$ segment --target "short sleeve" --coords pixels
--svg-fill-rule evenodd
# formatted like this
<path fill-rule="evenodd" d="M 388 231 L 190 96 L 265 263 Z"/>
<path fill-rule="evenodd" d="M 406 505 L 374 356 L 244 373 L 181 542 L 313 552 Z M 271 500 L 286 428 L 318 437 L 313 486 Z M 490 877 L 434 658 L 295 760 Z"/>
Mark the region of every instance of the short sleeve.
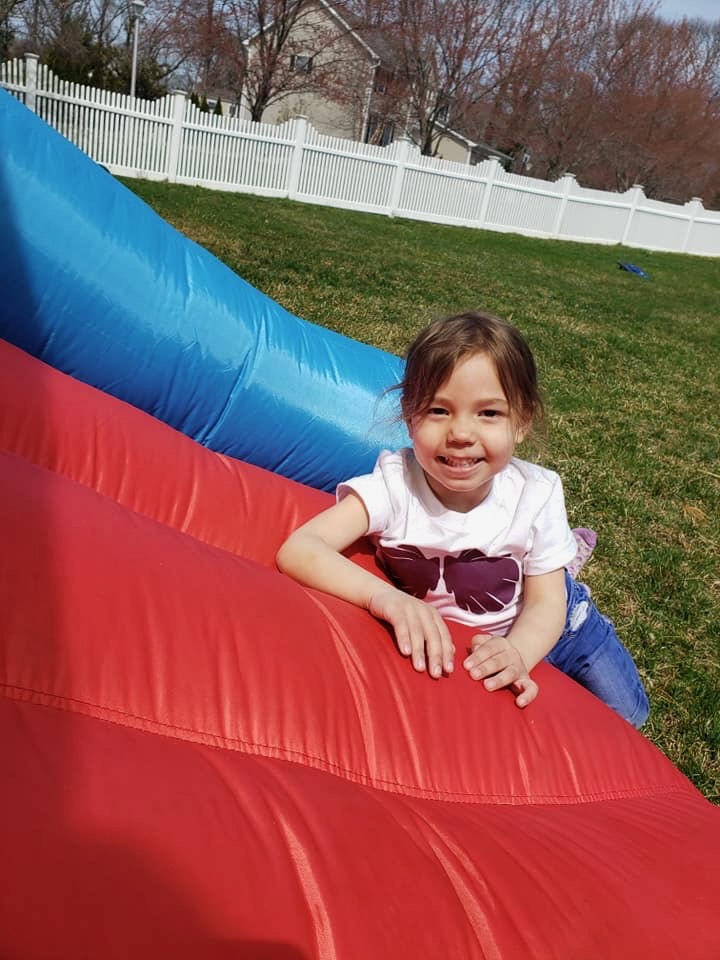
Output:
<path fill-rule="evenodd" d="M 542 502 L 535 516 L 531 532 L 531 540 L 530 547 L 524 561 L 524 574 L 529 575 L 540 575 L 564 567 L 574 559 L 577 551 L 577 545 L 568 522 L 561 478 L 556 474 L 546 471 L 550 482 L 548 495 Z"/>
<path fill-rule="evenodd" d="M 385 461 L 389 455 L 384 451 L 379 457 L 372 473 L 360 476 L 341 483 L 337 486 L 336 495 L 338 502 L 352 491 L 362 500 L 368 514 L 369 520 L 368 535 L 381 534 L 389 525 L 392 513 L 392 505 L 390 492 L 386 479 Z"/>

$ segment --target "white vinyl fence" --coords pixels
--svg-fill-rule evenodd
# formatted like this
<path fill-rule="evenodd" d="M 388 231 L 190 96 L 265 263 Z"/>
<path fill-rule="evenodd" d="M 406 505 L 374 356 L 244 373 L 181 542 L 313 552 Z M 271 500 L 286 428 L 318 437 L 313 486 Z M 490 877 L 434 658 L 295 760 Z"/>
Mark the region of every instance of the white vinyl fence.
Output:
<path fill-rule="evenodd" d="M 228 191 L 240 191 L 402 217 L 520 234 L 720 257 L 720 212 L 706 211 L 697 197 L 682 206 L 648 199 L 639 185 L 621 194 L 580 187 L 571 173 L 554 182 L 507 173 L 495 159 L 472 166 L 422 156 L 409 141 L 401 139 L 384 148 L 321 135 L 300 117 L 279 126 L 201 113 L 180 91 L 152 103 L 60 80 L 30 53 L 23 59 L 0 63 L 0 84 L 112 174 L 198 185 Z"/>

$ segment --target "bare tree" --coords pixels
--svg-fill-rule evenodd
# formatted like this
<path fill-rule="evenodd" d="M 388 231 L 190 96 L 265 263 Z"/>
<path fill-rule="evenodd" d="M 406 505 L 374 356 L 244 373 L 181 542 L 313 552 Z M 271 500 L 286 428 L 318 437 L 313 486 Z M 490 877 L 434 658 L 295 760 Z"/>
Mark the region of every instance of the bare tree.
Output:
<path fill-rule="evenodd" d="M 371 36 L 382 32 L 385 61 L 393 64 L 392 71 L 382 64 L 383 82 L 373 99 L 375 112 L 398 123 L 426 154 L 436 154 L 441 133 L 452 127 L 471 135 L 478 133 L 484 105 L 501 80 L 500 66 L 514 45 L 527 17 L 531 15 L 540 0 L 377 0 L 356 0 L 354 7 L 360 31 L 370 31 Z"/>
<path fill-rule="evenodd" d="M 605 91 L 605 108 L 599 124 L 597 169 L 590 169 L 590 175 L 622 190 L 637 182 L 643 184 L 650 195 L 684 200 L 695 192 L 712 191 L 712 169 L 717 170 L 717 157 L 720 150 L 720 103 L 718 99 L 716 67 L 707 51 L 698 51 L 698 35 L 687 20 L 670 25 L 654 17 L 647 17 L 642 21 L 625 24 L 624 31 L 629 32 L 619 67 Z"/>
<path fill-rule="evenodd" d="M 239 42 L 234 32 L 233 7 L 229 0 L 159 0 L 151 0 L 153 6 L 148 8 L 151 18 L 144 29 L 146 49 L 152 52 L 157 60 L 166 64 L 170 75 L 191 91 L 203 95 L 221 88 L 238 86 L 241 77 Z"/>
<path fill-rule="evenodd" d="M 328 29 L 325 14 L 319 14 L 317 4 L 310 0 L 234 0 L 231 13 L 235 35 L 241 43 L 239 49 L 241 61 L 243 97 L 253 120 L 261 120 L 266 109 L 271 105 L 294 94 L 323 90 L 327 81 L 327 58 L 321 55 L 333 42 L 333 32 Z"/>
<path fill-rule="evenodd" d="M 591 160 L 598 144 L 594 120 L 603 108 L 604 91 L 617 71 L 624 41 L 615 26 L 635 19 L 646 6 L 645 0 L 547 0 L 537 11 L 514 50 L 512 62 L 504 65 L 503 77 L 490 121 L 489 133 L 504 150 L 515 157 L 515 170 L 553 178 L 567 170 L 577 171 Z"/>
<path fill-rule="evenodd" d="M 17 35 L 17 28 L 19 20 L 24 10 L 28 5 L 27 0 L 0 0 L 0 61 L 8 58 Z"/>

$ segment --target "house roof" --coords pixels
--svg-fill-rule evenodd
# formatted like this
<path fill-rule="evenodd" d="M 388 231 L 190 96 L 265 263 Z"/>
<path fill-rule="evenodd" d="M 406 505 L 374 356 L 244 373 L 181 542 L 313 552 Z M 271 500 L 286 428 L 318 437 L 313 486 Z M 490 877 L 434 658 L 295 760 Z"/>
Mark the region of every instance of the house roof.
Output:
<path fill-rule="evenodd" d="M 382 28 L 365 24 L 344 6 L 342 0 L 316 0 L 332 15 L 345 26 L 354 38 L 370 53 L 372 57 L 388 65 L 393 65 L 396 59 L 395 53 L 390 45 Z"/>
<path fill-rule="evenodd" d="M 389 46 L 382 36 L 379 29 L 361 26 L 360 21 L 337 0 L 315 0 L 318 6 L 324 9 L 331 18 L 363 49 L 370 59 L 379 64 L 383 62 L 392 64 L 393 58 Z M 243 45 L 247 46 L 258 36 L 259 30 L 243 40 Z M 266 29 L 271 29 L 273 24 L 272 20 Z"/>
<path fill-rule="evenodd" d="M 436 121 L 434 125 L 437 130 L 443 135 L 461 142 L 471 149 L 480 145 L 477 142 L 473 140 L 461 133 L 438 121 Z"/>

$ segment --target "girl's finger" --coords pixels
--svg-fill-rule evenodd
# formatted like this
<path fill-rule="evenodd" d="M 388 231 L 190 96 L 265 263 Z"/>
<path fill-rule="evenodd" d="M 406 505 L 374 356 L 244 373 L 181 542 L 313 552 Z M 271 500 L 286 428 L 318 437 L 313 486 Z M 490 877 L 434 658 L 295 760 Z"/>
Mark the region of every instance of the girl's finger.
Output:
<path fill-rule="evenodd" d="M 514 683 L 518 677 L 518 673 L 516 668 L 512 666 L 508 666 L 496 673 L 487 677 L 484 681 L 485 688 L 490 691 L 507 687 Z"/>
<path fill-rule="evenodd" d="M 454 662 L 455 648 L 448 632 L 446 633 L 443 639 L 443 665 L 444 671 L 448 674 L 452 673 L 454 669 Z"/>
<path fill-rule="evenodd" d="M 537 696 L 539 689 L 538 685 L 529 676 L 521 678 L 512 684 L 513 691 L 518 693 L 515 699 L 516 705 L 521 708 L 528 706 Z"/>

